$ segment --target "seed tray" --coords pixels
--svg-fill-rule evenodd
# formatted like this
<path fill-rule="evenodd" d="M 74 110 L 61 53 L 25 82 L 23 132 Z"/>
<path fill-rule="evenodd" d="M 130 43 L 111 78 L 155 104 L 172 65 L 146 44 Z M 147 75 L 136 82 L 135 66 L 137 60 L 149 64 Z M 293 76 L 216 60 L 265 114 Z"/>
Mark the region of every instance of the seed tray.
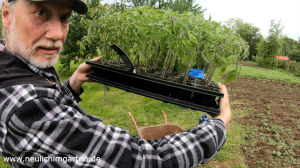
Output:
<path fill-rule="evenodd" d="M 94 81 L 110 86 L 118 88 L 123 90 L 141 95 L 184 107 L 202 111 L 216 115 L 220 113 L 218 102 L 218 98 L 223 97 L 223 93 L 219 92 L 218 89 L 211 90 L 211 89 L 196 87 L 173 82 L 161 79 L 143 75 L 135 73 L 132 64 L 127 66 L 118 67 L 118 65 L 114 66 L 109 65 L 99 61 L 88 61 L 87 64 L 91 65 L 94 72 L 91 74 L 87 75 L 88 78 Z M 122 51 L 117 51 L 120 55 L 123 54 Z"/>

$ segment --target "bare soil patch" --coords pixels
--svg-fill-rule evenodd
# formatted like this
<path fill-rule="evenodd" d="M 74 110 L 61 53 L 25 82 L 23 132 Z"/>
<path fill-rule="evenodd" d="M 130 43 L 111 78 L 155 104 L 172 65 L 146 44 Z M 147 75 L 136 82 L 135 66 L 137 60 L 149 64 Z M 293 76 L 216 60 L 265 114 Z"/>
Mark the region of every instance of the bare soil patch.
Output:
<path fill-rule="evenodd" d="M 250 168 L 263 167 L 271 167 L 275 168 L 288 167 L 300 167 L 300 85 L 287 83 L 278 81 L 274 81 L 245 77 L 239 77 L 236 82 L 228 86 L 231 102 L 237 117 L 234 119 L 239 123 L 244 126 L 246 131 L 243 136 L 245 143 L 242 144 L 242 148 L 247 164 Z"/>

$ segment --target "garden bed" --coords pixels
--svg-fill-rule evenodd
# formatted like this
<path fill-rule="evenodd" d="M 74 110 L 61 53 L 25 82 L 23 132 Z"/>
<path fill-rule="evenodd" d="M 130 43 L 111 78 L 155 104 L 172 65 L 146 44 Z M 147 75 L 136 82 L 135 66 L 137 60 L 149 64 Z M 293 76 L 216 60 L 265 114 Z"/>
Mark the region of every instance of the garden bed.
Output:
<path fill-rule="evenodd" d="M 249 168 L 263 167 L 272 168 L 293 167 L 298 168 L 300 164 L 300 94 L 300 88 L 299 84 L 288 83 L 274 80 L 266 80 L 257 78 L 245 77 L 238 77 L 238 80 L 227 87 L 231 98 L 231 103 L 235 113 L 235 118 L 233 119 L 245 128 L 241 134 L 244 142 L 239 143 L 244 154 L 246 163 Z"/>

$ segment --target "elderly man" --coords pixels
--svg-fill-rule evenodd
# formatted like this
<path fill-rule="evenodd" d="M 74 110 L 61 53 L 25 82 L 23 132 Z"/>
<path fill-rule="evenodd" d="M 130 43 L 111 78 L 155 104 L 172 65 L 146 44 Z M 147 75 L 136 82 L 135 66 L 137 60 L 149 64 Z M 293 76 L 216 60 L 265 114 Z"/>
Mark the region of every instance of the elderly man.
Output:
<path fill-rule="evenodd" d="M 227 91 L 224 85 L 218 85 L 225 96 L 220 102 L 221 114 L 215 118 L 208 120 L 193 128 L 180 134 L 166 136 L 159 140 L 151 141 L 146 141 L 137 137 L 131 137 L 127 130 L 103 124 L 101 119 L 87 114 L 77 103 L 80 99 L 79 96 L 82 91 L 81 87 L 83 83 L 89 81 L 85 75 L 91 72 L 91 67 L 82 63 L 66 83 L 61 84 L 53 66 L 57 62 L 69 29 L 69 20 L 72 10 L 83 15 L 88 11 L 86 4 L 79 0 L 3 0 L 2 7 L 2 17 L 5 39 L 0 46 L 0 115 L 1 119 L 0 126 L 1 131 L 0 138 L 0 153 L 5 158 L 9 158 L 9 163 L 15 167 L 64 167 L 148 167 L 152 168 L 161 167 L 189 167 L 201 164 L 212 158 L 225 142 L 225 124 L 229 122 L 231 115 Z"/>

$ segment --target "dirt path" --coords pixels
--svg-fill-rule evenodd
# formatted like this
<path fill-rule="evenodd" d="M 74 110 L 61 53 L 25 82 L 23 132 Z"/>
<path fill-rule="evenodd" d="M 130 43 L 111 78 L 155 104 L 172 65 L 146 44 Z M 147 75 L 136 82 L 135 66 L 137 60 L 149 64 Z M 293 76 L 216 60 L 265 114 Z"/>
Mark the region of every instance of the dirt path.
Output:
<path fill-rule="evenodd" d="M 282 82 L 243 77 L 239 77 L 237 81 L 230 86 L 228 84 L 228 89 L 230 93 L 233 108 L 236 113 L 239 113 L 234 115 L 239 116 L 234 119 L 244 126 L 246 131 L 243 136 L 245 143 L 241 146 L 245 156 L 247 165 L 251 168 L 262 167 L 273 167 L 271 168 L 291 167 L 300 168 L 300 86 L 295 84 L 290 84 Z"/>

